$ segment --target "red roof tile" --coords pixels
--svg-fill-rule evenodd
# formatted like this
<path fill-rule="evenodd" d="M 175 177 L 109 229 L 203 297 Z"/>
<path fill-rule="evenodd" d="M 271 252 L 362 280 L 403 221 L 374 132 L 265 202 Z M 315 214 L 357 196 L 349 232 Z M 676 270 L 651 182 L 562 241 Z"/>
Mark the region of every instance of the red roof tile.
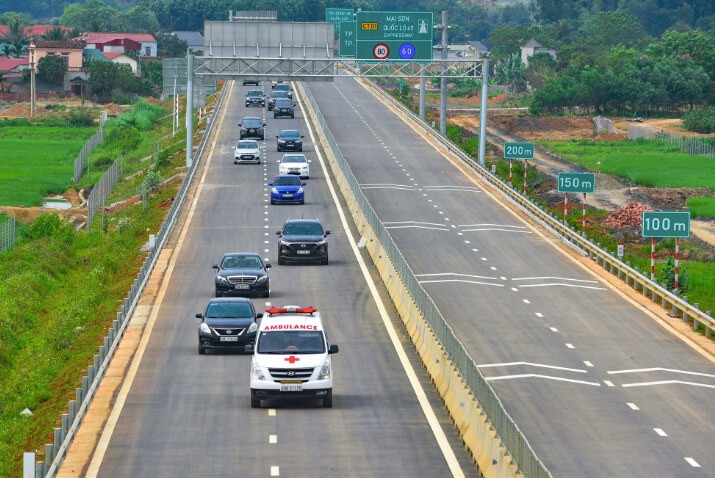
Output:
<path fill-rule="evenodd" d="M 138 42 L 156 42 L 155 38 L 152 34 L 146 33 L 123 33 L 101 32 L 88 32 L 83 35 L 82 39 L 88 43 L 103 43 L 118 39 L 129 39 Z"/>

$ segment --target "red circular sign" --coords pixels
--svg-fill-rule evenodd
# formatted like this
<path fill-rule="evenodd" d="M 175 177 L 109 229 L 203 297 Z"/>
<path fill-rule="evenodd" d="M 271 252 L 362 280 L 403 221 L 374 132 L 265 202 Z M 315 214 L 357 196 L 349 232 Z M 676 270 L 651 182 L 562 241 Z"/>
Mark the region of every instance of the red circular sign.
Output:
<path fill-rule="evenodd" d="M 386 44 L 382 43 L 377 43 L 373 48 L 373 54 L 376 59 L 382 60 L 386 59 L 389 55 L 389 48 Z"/>

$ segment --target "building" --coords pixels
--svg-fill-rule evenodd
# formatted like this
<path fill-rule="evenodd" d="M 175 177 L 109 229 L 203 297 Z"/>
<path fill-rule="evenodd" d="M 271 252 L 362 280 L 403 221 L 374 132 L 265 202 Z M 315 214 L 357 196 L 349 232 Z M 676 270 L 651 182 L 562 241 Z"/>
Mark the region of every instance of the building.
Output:
<path fill-rule="evenodd" d="M 137 77 L 139 77 L 141 73 L 139 62 L 135 59 L 130 57 L 126 54 L 121 52 L 103 52 L 102 55 L 112 62 L 118 64 L 126 65 L 130 67 L 133 73 Z"/>
<path fill-rule="evenodd" d="M 182 40 L 187 42 L 189 50 L 195 54 L 203 53 L 204 47 L 204 39 L 200 32 L 192 31 L 175 31 L 170 33 L 181 40 Z"/>
<path fill-rule="evenodd" d="M 80 39 L 86 42 L 87 48 L 95 48 L 103 52 L 113 52 L 128 53 L 135 50 L 140 58 L 153 58 L 157 57 L 157 41 L 152 34 L 144 33 L 118 33 L 96 32 L 90 32 L 84 34 Z"/>
<path fill-rule="evenodd" d="M 30 42 L 29 51 L 29 61 L 33 65 L 36 72 L 38 63 L 40 59 L 46 56 L 59 56 L 63 58 L 67 67 L 63 84 L 63 91 L 72 91 L 74 95 L 82 96 L 85 90 L 88 79 L 87 71 L 83 63 L 83 52 L 85 45 L 84 41 L 70 40 L 61 40 L 57 41 L 41 40 L 34 40 Z"/>
<path fill-rule="evenodd" d="M 556 50 L 547 48 L 534 39 L 531 39 L 522 47 L 521 52 L 521 59 L 525 66 L 528 67 L 528 59 L 536 54 L 541 53 L 546 53 L 556 59 Z"/>
<path fill-rule="evenodd" d="M 488 48 L 479 41 L 470 41 L 468 43 L 472 51 L 472 55 L 478 59 L 481 59 L 489 53 Z"/>

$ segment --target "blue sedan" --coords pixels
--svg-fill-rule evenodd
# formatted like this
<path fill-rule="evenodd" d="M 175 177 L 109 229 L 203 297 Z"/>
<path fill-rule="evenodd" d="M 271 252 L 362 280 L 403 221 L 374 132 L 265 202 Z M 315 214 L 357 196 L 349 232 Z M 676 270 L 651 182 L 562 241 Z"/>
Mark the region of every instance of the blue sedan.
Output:
<path fill-rule="evenodd" d="M 286 202 L 304 204 L 304 188 L 307 184 L 301 181 L 299 177 L 295 175 L 280 175 L 275 177 L 274 181 L 268 184 L 271 188 L 271 204 L 282 203 Z"/>

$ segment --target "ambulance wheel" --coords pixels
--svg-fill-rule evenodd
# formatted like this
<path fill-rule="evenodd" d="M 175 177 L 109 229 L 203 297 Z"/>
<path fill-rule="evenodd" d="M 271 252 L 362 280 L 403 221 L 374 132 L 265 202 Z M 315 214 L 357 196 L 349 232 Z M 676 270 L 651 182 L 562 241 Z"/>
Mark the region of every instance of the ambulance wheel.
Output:
<path fill-rule="evenodd" d="M 323 399 L 323 408 L 332 408 L 333 404 L 332 395 L 332 390 L 328 390 L 327 394 Z"/>
<path fill-rule="evenodd" d="M 261 400 L 255 396 L 255 392 L 253 391 L 251 391 L 251 408 L 261 408 Z"/>

